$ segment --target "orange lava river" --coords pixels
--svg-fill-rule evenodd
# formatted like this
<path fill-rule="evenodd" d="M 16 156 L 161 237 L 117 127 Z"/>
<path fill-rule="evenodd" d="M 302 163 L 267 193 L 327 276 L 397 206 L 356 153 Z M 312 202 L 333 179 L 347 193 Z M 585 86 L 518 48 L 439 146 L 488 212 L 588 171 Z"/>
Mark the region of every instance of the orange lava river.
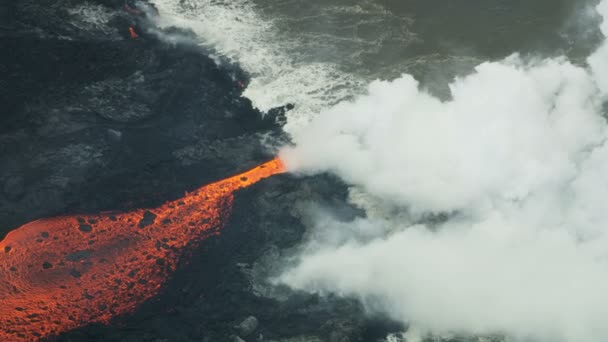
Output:
<path fill-rule="evenodd" d="M 231 211 L 234 191 L 246 187 L 272 175 L 284 172 L 284 167 L 280 160 L 275 159 L 239 175 L 202 187 L 180 199 L 149 210 L 142 209 L 124 213 L 105 213 L 94 215 L 67 216 L 34 221 L 10 232 L 0 244 L 0 341 L 32 341 L 51 336 L 94 322 L 107 323 L 114 317 L 131 311 L 143 302 L 157 294 L 186 251 L 208 237 L 217 234 Z"/>

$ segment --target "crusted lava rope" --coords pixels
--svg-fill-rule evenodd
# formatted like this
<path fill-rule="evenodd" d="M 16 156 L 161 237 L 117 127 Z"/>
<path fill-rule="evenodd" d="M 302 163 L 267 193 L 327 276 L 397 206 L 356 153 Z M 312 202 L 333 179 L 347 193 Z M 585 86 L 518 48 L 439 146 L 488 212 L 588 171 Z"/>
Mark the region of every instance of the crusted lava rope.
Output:
<path fill-rule="evenodd" d="M 137 210 L 128 213 L 69 216 L 33 221 L 11 232 L 0 243 L 0 341 L 33 340 L 54 335 L 94 322 L 108 323 L 113 317 L 131 311 L 141 303 L 155 295 L 174 269 L 187 247 L 194 245 L 208 237 L 217 234 L 231 211 L 234 191 L 246 187 L 272 175 L 284 172 L 284 167 L 280 160 L 274 159 L 251 170 L 224 180 L 204 186 L 180 199 L 149 210 Z"/>

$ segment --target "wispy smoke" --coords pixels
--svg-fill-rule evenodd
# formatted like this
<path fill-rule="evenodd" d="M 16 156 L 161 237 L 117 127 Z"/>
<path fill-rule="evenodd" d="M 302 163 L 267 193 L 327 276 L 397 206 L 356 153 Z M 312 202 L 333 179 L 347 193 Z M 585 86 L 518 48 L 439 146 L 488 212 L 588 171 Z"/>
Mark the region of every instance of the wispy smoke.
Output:
<path fill-rule="evenodd" d="M 328 171 L 390 203 L 406 208 L 414 217 L 431 213 L 449 213 L 445 222 L 433 227 L 390 218 L 385 220 L 361 219 L 348 225 L 322 220 L 319 230 L 294 267 L 282 274 L 279 280 L 297 289 L 321 292 L 328 291 L 359 298 L 373 310 L 378 310 L 428 331 L 481 334 L 502 333 L 521 340 L 597 342 L 608 340 L 608 233 L 608 128 L 601 109 L 608 92 L 608 44 L 604 44 L 588 60 L 588 67 L 574 65 L 565 58 L 525 60 L 516 55 L 501 61 L 480 64 L 471 75 L 456 80 L 450 85 L 452 100 L 442 101 L 421 90 L 417 82 L 407 74 L 392 82 L 378 81 L 371 84 L 367 95 L 353 102 L 343 103 L 321 114 L 308 128 L 293 137 L 297 146 L 283 150 L 282 156 L 294 171 L 309 173 Z M 608 0 L 598 6 L 599 13 L 608 18 Z M 600 28 L 608 36 L 608 20 Z M 329 236 L 321 232 L 328 227 L 335 230 Z"/>

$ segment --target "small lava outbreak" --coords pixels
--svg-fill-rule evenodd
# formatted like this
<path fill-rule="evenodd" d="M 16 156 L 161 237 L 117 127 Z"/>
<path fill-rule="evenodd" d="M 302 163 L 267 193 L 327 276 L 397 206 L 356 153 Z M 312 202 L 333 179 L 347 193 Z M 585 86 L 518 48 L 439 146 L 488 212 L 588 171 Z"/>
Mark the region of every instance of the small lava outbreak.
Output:
<path fill-rule="evenodd" d="M 156 209 L 140 210 L 124 213 L 107 213 L 95 215 L 68 216 L 34 221 L 10 232 L 0 244 L 0 341 L 33 340 L 51 336 L 94 322 L 108 323 L 113 317 L 131 311 L 141 303 L 157 294 L 186 251 L 208 237 L 217 234 L 231 211 L 234 191 L 246 187 L 272 175 L 284 172 L 284 167 L 280 160 L 274 159 L 247 172 L 203 187 L 178 200 L 167 203 Z"/>

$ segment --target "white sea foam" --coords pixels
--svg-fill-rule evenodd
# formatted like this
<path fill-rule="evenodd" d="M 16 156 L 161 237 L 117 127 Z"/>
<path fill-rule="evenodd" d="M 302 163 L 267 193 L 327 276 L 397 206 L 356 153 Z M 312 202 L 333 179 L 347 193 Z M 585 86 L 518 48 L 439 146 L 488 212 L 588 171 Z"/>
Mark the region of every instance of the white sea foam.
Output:
<path fill-rule="evenodd" d="M 101 5 L 86 2 L 75 7 L 68 9 L 68 13 L 72 16 L 72 24 L 83 30 L 90 31 L 101 32 L 107 35 L 118 37 L 114 29 L 107 25 L 115 14 L 115 13 Z"/>
<path fill-rule="evenodd" d="M 340 71 L 337 65 L 324 62 L 303 61 L 296 55 L 289 54 L 298 42 L 282 39 L 271 19 L 263 17 L 253 4 L 247 0 L 219 1 L 208 0 L 198 1 L 153 0 L 161 14 L 159 21 L 160 26 L 177 26 L 193 30 L 201 40 L 201 44 L 214 50 L 219 54 L 237 64 L 251 75 L 252 79 L 244 93 L 247 98 L 251 99 L 255 107 L 264 112 L 276 107 L 290 103 L 295 105 L 295 109 L 290 112 L 285 130 L 290 133 L 306 125 L 317 113 L 326 108 L 352 96 L 359 89 L 363 89 L 363 82 L 356 77 Z"/>
<path fill-rule="evenodd" d="M 460 78 L 451 84 L 453 100 L 443 101 L 422 90 L 410 74 L 391 82 L 378 81 L 371 84 L 366 95 L 359 97 L 365 80 L 342 71 L 339 65 L 307 58 L 297 46 L 301 42 L 282 35 L 272 18 L 266 18 L 251 2 L 244 0 L 226 1 L 154 0 L 161 13 L 161 25 L 191 28 L 206 46 L 237 63 L 253 77 L 245 93 L 262 112 L 290 102 L 297 106 L 289 115 L 286 131 L 294 136 L 297 146 L 283 155 L 294 170 L 312 172 L 331 171 L 359 188 L 351 192 L 351 200 L 368 210 L 369 217 L 346 225 L 320 214 L 310 242 L 297 259 L 298 264 L 277 280 L 299 289 L 359 297 L 369 308 L 418 326 L 422 337 L 427 331 L 488 334 L 503 333 L 524 340 L 597 342 L 607 340 L 608 330 L 602 320 L 608 313 L 607 235 L 605 231 L 608 157 L 607 126 L 601 115 L 601 101 L 608 91 L 608 44 L 589 58 L 589 68 L 578 66 L 563 58 L 528 61 L 515 56 L 502 61 L 481 63 L 472 75 Z M 439 212 L 457 213 L 435 227 L 412 224 L 419 216 Z M 401 205 L 410 208 L 410 213 L 395 211 Z M 608 13 L 606 0 L 599 11 Z M 608 34 L 608 24 L 602 24 L 602 31 Z"/>

